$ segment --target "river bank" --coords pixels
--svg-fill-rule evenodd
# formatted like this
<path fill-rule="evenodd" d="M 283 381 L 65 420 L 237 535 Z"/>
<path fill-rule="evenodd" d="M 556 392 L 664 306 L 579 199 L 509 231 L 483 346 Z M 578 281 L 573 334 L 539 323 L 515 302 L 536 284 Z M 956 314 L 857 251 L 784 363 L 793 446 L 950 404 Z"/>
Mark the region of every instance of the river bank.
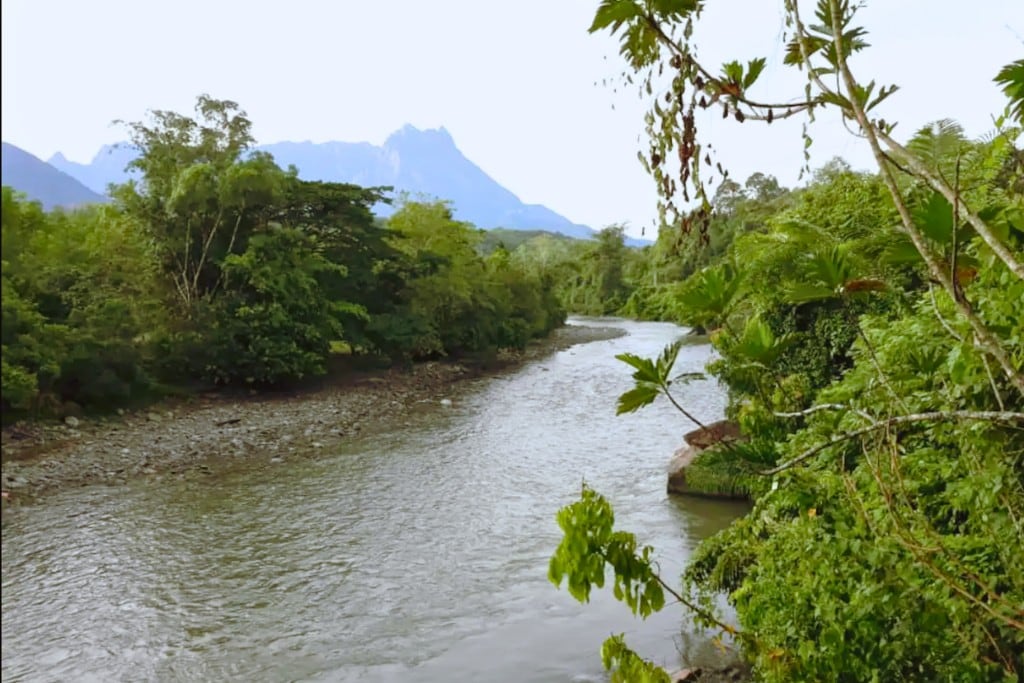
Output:
<path fill-rule="evenodd" d="M 620 337 L 626 332 L 616 328 L 566 325 L 520 352 L 486 365 L 439 361 L 418 364 L 408 371 L 396 370 L 352 373 L 328 379 L 318 388 L 297 392 L 263 393 L 251 396 L 215 392 L 159 403 L 140 411 L 103 418 L 76 418 L 64 423 L 21 422 L 5 428 L 0 439 L 2 454 L 2 481 L 5 505 L 32 502 L 45 494 L 65 488 L 93 484 L 122 484 L 135 477 L 201 476 L 213 467 L 248 466 L 255 462 L 285 465 L 290 459 L 310 457 L 352 435 L 400 417 L 418 403 L 444 400 L 447 388 L 456 382 L 509 370 L 574 345 Z"/>

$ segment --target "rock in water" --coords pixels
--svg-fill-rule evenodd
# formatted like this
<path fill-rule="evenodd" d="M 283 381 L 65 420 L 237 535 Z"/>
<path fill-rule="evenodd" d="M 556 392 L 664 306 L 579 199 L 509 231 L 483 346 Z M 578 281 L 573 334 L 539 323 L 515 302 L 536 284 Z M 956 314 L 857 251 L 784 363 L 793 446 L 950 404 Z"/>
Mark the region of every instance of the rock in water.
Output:
<path fill-rule="evenodd" d="M 738 425 L 727 420 L 722 420 L 684 434 L 685 445 L 676 451 L 669 463 L 668 472 L 667 491 L 671 493 L 716 498 L 746 498 L 730 492 L 713 492 L 693 490 L 687 483 L 686 471 L 702 451 L 720 443 L 737 441 L 742 438 Z"/>

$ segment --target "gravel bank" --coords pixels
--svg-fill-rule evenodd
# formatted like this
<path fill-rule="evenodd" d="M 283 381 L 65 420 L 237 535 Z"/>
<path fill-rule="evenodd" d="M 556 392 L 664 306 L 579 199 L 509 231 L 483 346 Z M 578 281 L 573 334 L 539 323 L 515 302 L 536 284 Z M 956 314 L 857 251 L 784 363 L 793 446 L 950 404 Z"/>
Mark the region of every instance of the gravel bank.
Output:
<path fill-rule="evenodd" d="M 623 329 L 569 325 L 555 331 L 551 336 L 487 369 L 450 362 L 430 362 L 416 365 L 409 373 L 395 370 L 350 375 L 327 382 L 320 388 L 296 393 L 278 394 L 270 393 L 247 397 L 209 393 L 178 401 L 159 403 L 145 410 L 103 419 L 70 419 L 70 423 L 20 423 L 4 428 L 1 443 L 4 504 L 23 504 L 37 500 L 46 493 L 74 486 L 124 483 L 135 477 L 196 476 L 218 469 L 255 462 L 284 463 L 288 458 L 307 457 L 371 426 L 377 427 L 405 414 L 416 402 L 442 399 L 453 382 L 505 371 L 571 346 L 625 335 Z"/>

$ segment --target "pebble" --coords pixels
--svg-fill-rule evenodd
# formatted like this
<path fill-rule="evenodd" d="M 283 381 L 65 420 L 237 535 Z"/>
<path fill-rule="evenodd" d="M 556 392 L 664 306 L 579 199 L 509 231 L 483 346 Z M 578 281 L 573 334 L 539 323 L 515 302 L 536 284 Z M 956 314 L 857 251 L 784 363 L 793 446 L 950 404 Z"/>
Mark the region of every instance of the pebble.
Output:
<path fill-rule="evenodd" d="M 45 491 L 102 481 L 124 481 L 127 471 L 159 478 L 161 470 L 169 477 L 185 478 L 185 472 L 209 472 L 217 470 L 217 456 L 230 454 L 238 457 L 273 456 L 273 462 L 283 462 L 289 457 L 308 457 L 322 450 L 328 434 L 339 438 L 359 434 L 363 426 L 402 423 L 407 407 L 423 399 L 449 406 L 454 405 L 452 398 L 438 398 L 458 376 L 476 376 L 474 370 L 454 365 L 432 363 L 418 366 L 413 374 L 392 373 L 353 385 L 347 385 L 280 401 L 272 397 L 258 403 L 209 393 L 198 397 L 188 406 L 171 411 L 164 405 L 135 413 L 121 409 L 116 412 L 125 418 L 114 423 L 65 415 L 73 420 L 54 423 L 25 423 L 4 429 L 3 488 L 18 488 L 20 495 L 34 496 Z M 524 356 L 530 361 L 579 341 L 593 340 L 575 328 L 554 334 L 550 344 L 539 345 Z M 246 426 L 229 426 L 229 433 L 251 435 L 244 439 L 227 440 L 225 430 L 210 430 L 209 423 L 244 416 Z M 310 442 L 302 433 L 313 424 L 328 425 L 311 430 L 309 436 L 320 440 Z M 41 446 L 47 447 L 45 459 L 31 454 Z M 74 420 L 84 429 L 74 437 Z"/>

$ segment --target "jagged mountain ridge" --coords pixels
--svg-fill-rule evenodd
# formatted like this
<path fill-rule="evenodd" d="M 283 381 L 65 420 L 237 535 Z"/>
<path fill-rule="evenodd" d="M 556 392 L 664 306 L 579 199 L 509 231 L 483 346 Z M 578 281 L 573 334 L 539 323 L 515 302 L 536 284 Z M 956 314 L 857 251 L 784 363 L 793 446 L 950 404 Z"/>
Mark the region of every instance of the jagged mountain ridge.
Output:
<path fill-rule="evenodd" d="M 3 185 L 9 186 L 33 200 L 39 201 L 47 211 L 57 207 L 72 208 L 88 204 L 109 201 L 103 195 L 95 192 L 70 174 L 62 171 L 15 145 L 4 142 L 0 145 L 0 173 Z"/>
<path fill-rule="evenodd" d="M 442 198 L 452 202 L 456 218 L 470 222 L 482 228 L 540 229 L 580 238 L 591 238 L 595 232 L 588 226 L 577 224 L 544 206 L 527 204 L 488 175 L 461 152 L 445 128 L 422 130 L 408 125 L 393 133 L 380 147 L 364 142 L 283 142 L 257 146 L 259 150 L 269 152 L 281 167 L 296 166 L 302 179 L 353 183 L 364 186 L 393 186 L 396 193 L 407 192 L 414 197 Z M 51 165 L 77 179 L 94 191 L 104 192 L 109 183 L 121 183 L 129 177 L 124 168 L 134 153 L 128 144 L 103 147 L 89 164 L 72 163 L 59 153 L 49 160 Z M 389 206 L 375 208 L 383 216 L 390 212 Z"/>

